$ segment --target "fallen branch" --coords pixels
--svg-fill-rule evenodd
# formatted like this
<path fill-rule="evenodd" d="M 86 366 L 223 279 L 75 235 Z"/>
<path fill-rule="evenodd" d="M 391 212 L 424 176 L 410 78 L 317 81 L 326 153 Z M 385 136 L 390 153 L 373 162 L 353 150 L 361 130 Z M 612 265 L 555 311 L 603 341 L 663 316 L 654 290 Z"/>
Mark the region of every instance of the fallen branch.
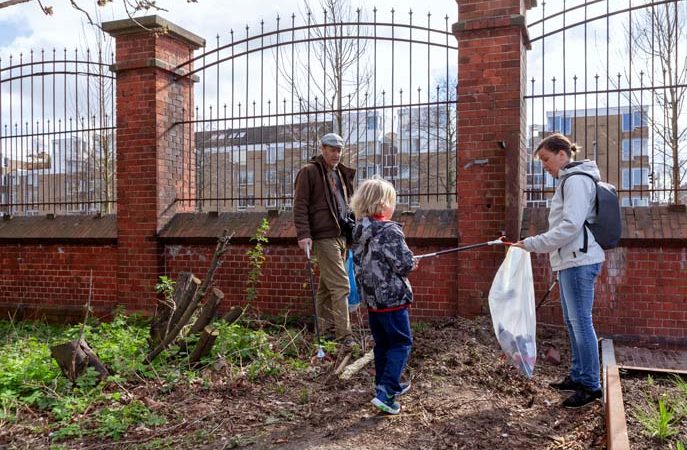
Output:
<path fill-rule="evenodd" d="M 348 366 L 343 371 L 339 376 L 340 379 L 345 380 L 349 380 L 354 375 L 358 372 L 367 364 L 373 360 L 374 358 L 373 350 L 370 350 L 360 358 Z"/>

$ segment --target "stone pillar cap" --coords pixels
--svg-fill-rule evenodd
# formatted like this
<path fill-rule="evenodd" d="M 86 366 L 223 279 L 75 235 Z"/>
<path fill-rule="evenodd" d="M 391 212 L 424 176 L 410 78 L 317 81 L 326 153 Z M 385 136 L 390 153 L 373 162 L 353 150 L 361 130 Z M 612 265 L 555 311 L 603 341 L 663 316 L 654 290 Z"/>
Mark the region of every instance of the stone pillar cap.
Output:
<path fill-rule="evenodd" d="M 196 49 L 205 46 L 205 39 L 200 37 L 157 15 L 145 16 L 133 19 L 125 19 L 106 22 L 102 23 L 102 29 L 114 37 L 128 34 L 143 33 L 148 31 L 163 32 L 175 38 L 184 42 L 195 50 Z"/>

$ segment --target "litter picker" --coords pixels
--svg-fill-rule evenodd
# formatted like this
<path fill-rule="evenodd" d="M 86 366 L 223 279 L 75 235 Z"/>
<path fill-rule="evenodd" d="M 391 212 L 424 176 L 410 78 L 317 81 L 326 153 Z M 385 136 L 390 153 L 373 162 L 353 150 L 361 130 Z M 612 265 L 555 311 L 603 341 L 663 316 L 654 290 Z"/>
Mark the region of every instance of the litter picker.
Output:
<path fill-rule="evenodd" d="M 307 266 L 309 274 L 311 294 L 313 302 L 314 311 L 315 317 L 315 328 L 317 344 L 318 350 L 316 355 L 319 360 L 324 359 L 325 355 L 321 342 L 320 334 L 319 329 L 319 319 L 317 311 L 316 298 L 314 283 L 314 276 L 312 268 L 312 264 L 310 254 L 310 248 L 309 245 L 306 249 Z"/>
<path fill-rule="evenodd" d="M 505 241 L 505 237 L 503 236 L 498 239 L 481 243 L 473 244 L 445 250 L 435 252 L 422 255 L 415 256 L 416 259 L 421 259 L 435 257 L 440 255 L 472 249 L 486 246 L 505 245 L 512 245 L 512 242 Z"/>

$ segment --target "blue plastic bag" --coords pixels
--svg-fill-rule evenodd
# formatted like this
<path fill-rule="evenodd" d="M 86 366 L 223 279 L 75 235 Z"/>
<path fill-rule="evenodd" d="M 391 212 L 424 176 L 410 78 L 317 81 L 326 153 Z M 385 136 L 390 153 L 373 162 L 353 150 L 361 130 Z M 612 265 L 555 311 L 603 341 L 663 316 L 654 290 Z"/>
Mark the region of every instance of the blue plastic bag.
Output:
<path fill-rule="evenodd" d="M 346 264 L 346 269 L 348 274 L 349 284 L 349 289 L 348 304 L 349 312 L 353 312 L 359 307 L 360 303 L 360 299 L 357 288 L 355 279 L 355 275 L 352 250 L 348 250 L 348 256 Z"/>

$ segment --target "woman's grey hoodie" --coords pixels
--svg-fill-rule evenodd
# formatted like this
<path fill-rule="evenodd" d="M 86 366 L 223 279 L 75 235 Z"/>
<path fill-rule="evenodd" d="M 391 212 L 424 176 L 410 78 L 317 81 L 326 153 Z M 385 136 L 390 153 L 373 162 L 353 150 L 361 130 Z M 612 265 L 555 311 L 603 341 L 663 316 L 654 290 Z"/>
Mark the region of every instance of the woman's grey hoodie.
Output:
<path fill-rule="evenodd" d="M 392 221 L 376 221 L 365 217 L 354 227 L 352 248 L 356 282 L 362 300 L 370 309 L 385 309 L 408 304 L 413 302 L 413 295 L 411 286 L 406 276 L 414 268 L 414 260 L 413 255 L 406 243 L 400 224 Z"/>
<path fill-rule="evenodd" d="M 588 245 L 586 254 L 582 250 L 584 243 L 584 224 L 586 220 L 594 219 L 595 214 L 594 209 L 596 194 L 596 185 L 588 176 L 569 176 L 575 173 L 586 173 L 592 175 L 595 181 L 600 179 L 600 174 L 596 163 L 590 159 L 577 162 L 571 162 L 559 171 L 559 182 L 551 202 L 548 220 L 549 224 L 549 230 L 542 234 L 526 238 L 524 242 L 525 249 L 531 252 L 542 253 L 549 253 L 552 270 L 557 271 L 573 267 L 603 262 L 605 258 L 604 250 L 597 244 L 591 231 L 587 230 Z M 562 185 L 565 189 L 564 202 L 561 190 Z"/>

